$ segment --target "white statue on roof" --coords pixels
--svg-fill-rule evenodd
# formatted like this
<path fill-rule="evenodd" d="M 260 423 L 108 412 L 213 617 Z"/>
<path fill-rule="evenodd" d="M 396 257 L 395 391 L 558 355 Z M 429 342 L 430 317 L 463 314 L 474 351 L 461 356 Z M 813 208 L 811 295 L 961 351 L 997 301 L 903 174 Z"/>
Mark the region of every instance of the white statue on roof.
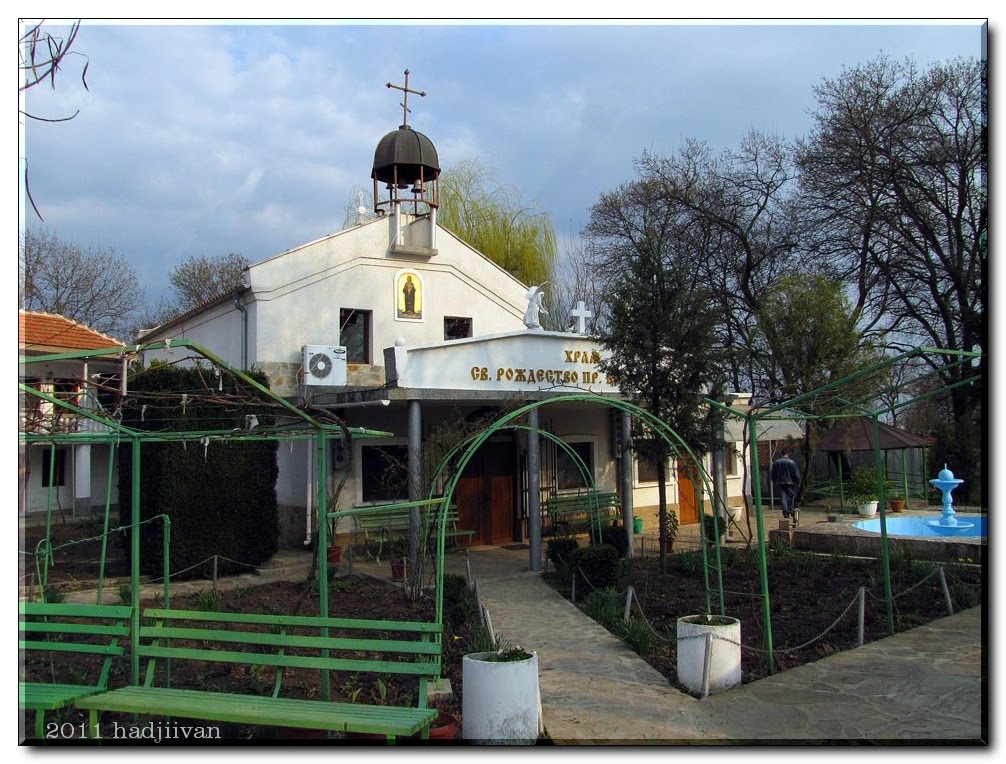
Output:
<path fill-rule="evenodd" d="M 524 324 L 529 330 L 542 329 L 539 320 L 539 312 L 548 315 L 547 310 L 543 307 L 542 303 L 544 296 L 543 288 L 547 282 L 540 285 L 531 287 L 526 294 L 526 299 L 530 302 L 524 316 Z"/>

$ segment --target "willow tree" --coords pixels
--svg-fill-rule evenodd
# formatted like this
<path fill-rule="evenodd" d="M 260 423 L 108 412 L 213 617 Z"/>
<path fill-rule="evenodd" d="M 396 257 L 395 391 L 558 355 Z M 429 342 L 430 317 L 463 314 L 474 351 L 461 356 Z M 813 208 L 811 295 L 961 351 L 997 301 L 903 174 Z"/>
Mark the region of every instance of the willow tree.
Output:
<path fill-rule="evenodd" d="M 555 233 L 548 215 L 523 199 L 516 188 L 499 183 L 491 169 L 474 160 L 464 160 L 444 171 L 440 177 L 440 204 L 438 215 L 439 223 L 525 284 L 538 285 L 551 280 L 557 259 L 557 247 Z"/>

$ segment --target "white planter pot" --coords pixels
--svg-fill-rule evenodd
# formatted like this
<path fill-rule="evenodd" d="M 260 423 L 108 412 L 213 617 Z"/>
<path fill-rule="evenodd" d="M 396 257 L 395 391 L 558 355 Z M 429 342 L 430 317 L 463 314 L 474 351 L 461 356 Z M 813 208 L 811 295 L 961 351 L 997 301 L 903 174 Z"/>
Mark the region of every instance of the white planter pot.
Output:
<path fill-rule="evenodd" d="M 858 513 L 860 516 L 867 517 L 875 516 L 877 513 L 878 503 L 876 500 L 871 502 L 866 502 L 858 504 Z"/>
<path fill-rule="evenodd" d="M 463 675 L 462 680 L 463 704 L 462 715 L 463 739 L 477 743 L 497 744 L 535 744 L 539 735 L 539 712 L 538 655 L 521 661 L 502 662 L 485 660 L 496 653 L 473 653 L 463 657 Z"/>
<path fill-rule="evenodd" d="M 710 694 L 741 685 L 741 644 L 740 623 L 738 619 L 722 616 L 691 615 L 679 618 L 677 622 L 677 680 L 691 692 L 698 695 L 703 695 L 703 678 L 706 662 L 707 635 L 712 635 L 708 682 Z"/>

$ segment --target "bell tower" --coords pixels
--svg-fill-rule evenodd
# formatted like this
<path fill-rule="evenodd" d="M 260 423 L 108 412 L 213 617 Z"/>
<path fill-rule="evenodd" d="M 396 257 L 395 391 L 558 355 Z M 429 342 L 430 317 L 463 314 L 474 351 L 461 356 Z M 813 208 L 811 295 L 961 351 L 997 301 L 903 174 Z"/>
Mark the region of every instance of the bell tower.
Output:
<path fill-rule="evenodd" d="M 403 91 L 403 121 L 399 128 L 383 137 L 376 148 L 372 172 L 375 212 L 379 215 L 391 215 L 391 235 L 390 252 L 431 256 L 435 254 L 436 216 L 439 200 L 438 180 L 440 173 L 439 159 L 433 143 L 424 135 L 408 126 L 408 94 L 424 97 L 427 92 L 409 89 L 409 70 L 405 69 L 405 85 L 386 84 L 389 89 L 397 89 Z M 413 229 L 407 236 L 406 227 Z M 383 191 L 378 184 L 384 184 Z"/>

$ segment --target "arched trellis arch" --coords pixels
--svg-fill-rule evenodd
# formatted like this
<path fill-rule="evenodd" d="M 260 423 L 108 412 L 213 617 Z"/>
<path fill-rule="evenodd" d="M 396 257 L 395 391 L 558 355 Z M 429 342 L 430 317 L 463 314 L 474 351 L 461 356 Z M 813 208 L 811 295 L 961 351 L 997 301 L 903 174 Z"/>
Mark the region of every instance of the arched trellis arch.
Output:
<path fill-rule="evenodd" d="M 495 434 L 503 430 L 518 428 L 513 423 L 525 415 L 545 406 L 573 403 L 584 403 L 612 408 L 625 412 L 644 423 L 669 446 L 676 456 L 685 456 L 695 468 L 705 490 L 698 492 L 699 514 L 703 516 L 702 497 L 705 492 L 712 494 L 712 483 L 709 475 L 702 466 L 702 461 L 681 437 L 665 422 L 643 408 L 624 400 L 609 398 L 594 394 L 568 394 L 531 402 L 503 415 L 480 432 L 462 442 L 447 455 L 435 473 L 441 475 L 452 460 L 456 459 L 455 469 L 444 487 L 443 498 L 445 505 L 450 505 L 459 479 L 468 463 L 481 446 Z M 709 565 L 704 522 L 700 522 L 700 533 L 707 600 L 707 613 L 712 611 L 708 571 Z M 715 550 L 715 565 L 719 595 L 719 607 L 721 614 L 725 611 L 720 550 L 717 544 Z M 713 512 L 714 533 L 719 536 L 717 513 Z M 521 429 L 526 429 L 553 437 L 539 429 L 520 425 Z M 577 456 L 578 468 L 586 469 Z"/>

